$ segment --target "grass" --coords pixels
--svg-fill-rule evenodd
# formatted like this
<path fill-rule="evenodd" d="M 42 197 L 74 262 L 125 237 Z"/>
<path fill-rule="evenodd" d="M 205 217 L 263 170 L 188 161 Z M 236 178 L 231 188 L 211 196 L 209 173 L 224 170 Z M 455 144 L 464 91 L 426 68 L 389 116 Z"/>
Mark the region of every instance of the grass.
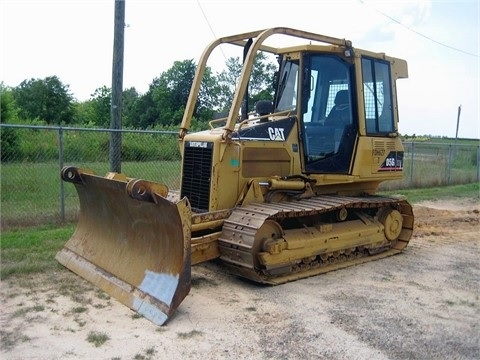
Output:
<path fill-rule="evenodd" d="M 477 155 L 473 148 L 465 149 L 457 153 L 455 157 L 450 158 L 448 153 L 437 151 L 429 148 L 420 153 L 415 153 L 415 157 L 412 159 L 411 154 L 405 154 L 403 169 L 403 177 L 399 180 L 381 182 L 380 189 L 385 190 L 389 190 L 409 188 L 421 188 L 471 183 L 478 181 L 478 172 Z"/>
<path fill-rule="evenodd" d="M 141 354 L 136 354 L 133 359 L 136 360 L 150 360 L 155 355 L 156 351 L 154 347 L 151 347 L 145 350 L 145 355 Z"/>
<path fill-rule="evenodd" d="M 95 347 L 99 347 L 104 344 L 104 343 L 110 339 L 108 335 L 104 333 L 100 332 L 90 331 L 87 336 L 87 341 L 95 345 Z"/>
<path fill-rule="evenodd" d="M 27 313 L 34 312 L 43 312 L 45 309 L 46 308 L 42 305 L 34 305 L 36 306 L 28 307 L 24 307 L 19 309 L 13 313 L 12 318 L 19 317 L 24 317 Z"/>
<path fill-rule="evenodd" d="M 83 306 L 80 306 L 72 308 L 72 313 L 76 314 L 80 313 L 84 313 L 84 312 L 88 311 L 88 308 L 87 308 Z"/>
<path fill-rule="evenodd" d="M 2 231 L 1 238 L 1 253 L 0 274 L 2 281 L 12 275 L 26 275 L 34 273 L 44 273 L 53 271 L 57 271 L 64 268 L 54 259 L 55 254 L 59 251 L 74 232 L 74 224 L 56 228 L 51 226 L 25 229 L 25 230 Z"/>
<path fill-rule="evenodd" d="M 10 350 L 14 348 L 18 342 L 27 342 L 31 340 L 30 337 L 27 336 L 21 333 L 21 331 L 10 331 L 0 330 L 0 340 L 1 348 L 6 351 Z"/>
<path fill-rule="evenodd" d="M 217 284 L 214 280 L 201 276 L 193 276 L 191 279 L 191 286 L 195 288 L 199 288 L 205 286 L 218 286 L 218 282 Z"/>
<path fill-rule="evenodd" d="M 396 194 L 405 196 L 410 203 L 416 203 L 427 200 L 442 199 L 459 199 L 466 198 L 480 200 L 480 185 L 478 182 L 469 184 L 438 187 L 424 188 L 406 189 L 386 191 L 379 192 L 380 194 L 387 195 L 394 195 Z"/>
<path fill-rule="evenodd" d="M 189 332 L 183 332 L 177 333 L 178 337 L 182 339 L 187 339 L 192 338 L 196 336 L 199 336 L 203 334 L 203 332 L 197 330 L 193 330 Z"/>

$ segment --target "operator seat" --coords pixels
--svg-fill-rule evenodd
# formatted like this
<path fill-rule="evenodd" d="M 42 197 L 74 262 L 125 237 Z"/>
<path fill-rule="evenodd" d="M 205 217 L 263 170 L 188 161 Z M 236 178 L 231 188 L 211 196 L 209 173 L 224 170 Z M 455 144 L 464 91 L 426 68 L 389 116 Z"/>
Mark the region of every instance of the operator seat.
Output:
<path fill-rule="evenodd" d="M 326 126 L 340 127 L 342 128 L 346 125 L 351 124 L 351 110 L 349 104 L 349 90 L 341 90 L 336 93 L 333 107 L 330 112 L 325 121 Z"/>

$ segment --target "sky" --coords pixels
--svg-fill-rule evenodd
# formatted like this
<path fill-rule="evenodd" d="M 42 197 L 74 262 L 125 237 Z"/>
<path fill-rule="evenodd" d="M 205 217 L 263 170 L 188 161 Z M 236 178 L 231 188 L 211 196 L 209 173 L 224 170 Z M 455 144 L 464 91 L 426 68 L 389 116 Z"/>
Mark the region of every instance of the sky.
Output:
<path fill-rule="evenodd" d="M 173 62 L 193 59 L 197 63 L 206 45 L 220 37 L 278 26 L 294 28 L 351 40 L 354 47 L 379 52 L 407 60 L 410 78 L 397 80 L 400 122 L 400 133 L 410 135 L 426 135 L 455 137 L 459 107 L 461 107 L 458 136 L 462 138 L 480 138 L 480 0 L 276 0 L 125 0 L 125 22 L 123 88 L 135 87 L 141 94 L 145 93 L 154 79 L 173 66 Z M 0 0 L 0 82 L 7 86 L 16 87 L 24 80 L 57 76 L 79 102 L 88 100 L 98 87 L 111 87 L 114 19 L 114 0 Z M 209 63 L 215 71 L 220 71 L 225 58 L 235 54 L 222 53 L 215 63 Z"/>

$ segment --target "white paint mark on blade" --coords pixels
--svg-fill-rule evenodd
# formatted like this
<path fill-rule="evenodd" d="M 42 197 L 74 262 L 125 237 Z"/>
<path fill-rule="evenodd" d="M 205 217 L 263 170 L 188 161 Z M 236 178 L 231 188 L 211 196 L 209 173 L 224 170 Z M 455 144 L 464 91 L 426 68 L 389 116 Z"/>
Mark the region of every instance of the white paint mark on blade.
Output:
<path fill-rule="evenodd" d="M 174 276 L 169 274 L 159 273 L 152 272 L 147 270 L 145 273 L 145 277 L 139 287 L 140 290 L 146 293 L 163 302 L 170 307 L 174 295 L 178 286 L 179 279 L 178 275 Z"/>

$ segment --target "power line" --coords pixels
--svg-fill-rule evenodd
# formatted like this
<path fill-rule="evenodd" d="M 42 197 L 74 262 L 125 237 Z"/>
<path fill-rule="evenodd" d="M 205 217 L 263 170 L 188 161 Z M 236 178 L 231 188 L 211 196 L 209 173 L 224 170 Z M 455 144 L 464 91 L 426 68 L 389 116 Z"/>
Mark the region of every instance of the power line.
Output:
<path fill-rule="evenodd" d="M 479 55 L 465 51 L 461 49 L 457 48 L 436 40 L 413 29 L 387 14 L 373 7 L 373 9 L 382 15 L 386 17 L 392 21 L 400 25 L 410 31 L 424 38 L 437 44 L 450 49 L 456 51 L 460 52 L 464 54 L 476 57 L 480 57 Z M 367 4 L 362 0 L 357 0 L 364 5 L 369 6 L 371 5 Z"/>
<path fill-rule="evenodd" d="M 213 35 L 214 39 L 217 39 L 217 37 L 206 15 L 201 5 L 199 0 L 197 0 L 197 3 L 208 26 Z"/>
<path fill-rule="evenodd" d="M 215 39 L 216 41 L 217 37 L 206 15 L 201 5 L 199 0 L 197 0 L 197 3 L 207 24 L 212 34 L 214 39 Z M 226 61 L 227 59 L 227 58 L 222 48 L 221 47 L 219 48 L 225 59 Z"/>

